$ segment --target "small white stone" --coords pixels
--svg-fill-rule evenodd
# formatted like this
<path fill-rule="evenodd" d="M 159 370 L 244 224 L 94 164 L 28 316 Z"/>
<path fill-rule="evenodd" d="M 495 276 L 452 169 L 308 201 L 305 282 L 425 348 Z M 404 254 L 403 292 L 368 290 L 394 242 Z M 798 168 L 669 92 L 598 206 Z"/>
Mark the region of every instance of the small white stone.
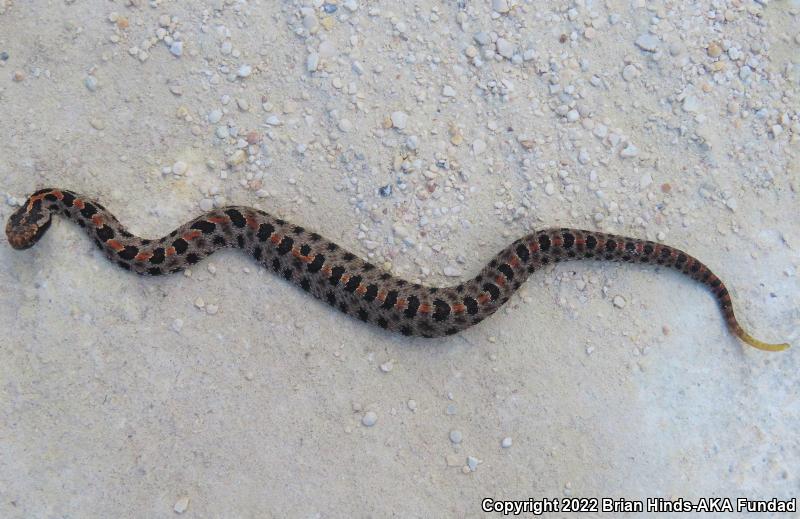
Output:
<path fill-rule="evenodd" d="M 181 41 L 174 41 L 170 46 L 169 50 L 174 56 L 179 57 L 182 55 L 183 51 L 183 42 Z"/>
<path fill-rule="evenodd" d="M 85 78 L 84 82 L 86 87 L 89 91 L 94 92 L 96 91 L 98 85 L 98 81 L 95 77 L 90 75 Z"/>
<path fill-rule="evenodd" d="M 205 302 L 203 298 L 199 296 L 198 296 L 195 301 L 194 303 L 197 308 L 204 308 L 205 306 Z"/>
<path fill-rule="evenodd" d="M 306 62 L 306 68 L 308 72 L 313 72 L 317 70 L 320 62 L 320 58 L 319 53 L 313 52 L 308 55 Z"/>
<path fill-rule="evenodd" d="M 774 138 L 777 138 L 783 131 L 783 127 L 778 124 L 771 126 L 771 130 Z"/>
<path fill-rule="evenodd" d="M 629 158 L 636 157 L 639 152 L 638 148 L 632 143 L 628 143 L 625 148 L 620 151 L 620 156 L 623 158 Z"/>
<path fill-rule="evenodd" d="M 346 133 L 351 131 L 353 128 L 353 124 L 347 119 L 341 119 L 338 124 L 338 126 L 339 130 Z"/>
<path fill-rule="evenodd" d="M 171 326 L 172 330 L 176 332 L 176 333 L 180 333 L 181 330 L 184 324 L 182 319 L 178 318 L 172 322 Z"/>
<path fill-rule="evenodd" d="M 694 113 L 698 112 L 700 108 L 700 104 L 698 98 L 692 95 L 689 95 L 684 98 L 682 105 L 683 110 L 688 113 Z"/>
<path fill-rule="evenodd" d="M 456 95 L 456 91 L 449 85 L 445 85 L 442 90 L 442 95 L 445 97 L 455 97 Z"/>
<path fill-rule="evenodd" d="M 177 161 L 172 165 L 172 170 L 173 174 L 178 175 L 182 175 L 187 172 L 188 166 L 185 162 L 181 161 Z"/>
<path fill-rule="evenodd" d="M 626 302 L 625 298 L 619 295 L 615 296 L 614 295 L 613 302 L 614 306 L 618 308 L 623 308 L 626 306 Z"/>
<path fill-rule="evenodd" d="M 385 373 L 387 373 L 391 372 L 393 368 L 393 364 L 390 360 L 380 365 L 380 370 Z"/>
<path fill-rule="evenodd" d="M 230 134 L 228 129 L 227 126 L 218 126 L 215 131 L 215 135 L 220 139 L 226 139 Z"/>
<path fill-rule="evenodd" d="M 638 76 L 638 70 L 633 64 L 628 64 L 623 68 L 622 75 L 624 80 L 630 82 Z"/>
<path fill-rule="evenodd" d="M 361 421 L 364 426 L 368 427 L 372 427 L 376 423 L 378 418 L 376 413 L 372 411 L 367 411 L 363 416 Z"/>
<path fill-rule="evenodd" d="M 217 314 L 219 309 L 218 305 L 212 304 L 208 304 L 206 307 L 206 311 L 208 315 L 213 315 Z"/>
<path fill-rule="evenodd" d="M 462 270 L 454 265 L 448 265 L 443 268 L 443 272 L 445 276 L 452 277 L 459 277 L 463 275 Z"/>
<path fill-rule="evenodd" d="M 476 155 L 480 155 L 485 151 L 487 146 L 485 142 L 481 139 L 477 139 L 473 141 L 472 146 L 473 153 Z"/>
<path fill-rule="evenodd" d="M 507 0 L 492 0 L 492 9 L 497 12 L 503 14 L 509 12 L 510 8 Z"/>
<path fill-rule="evenodd" d="M 567 111 L 566 117 L 569 122 L 576 122 L 580 117 L 578 110 L 573 109 L 568 112 Z"/>
<path fill-rule="evenodd" d="M 640 181 L 640 189 L 645 189 L 652 184 L 653 180 L 651 175 L 649 173 L 645 173 L 641 176 Z"/>
<path fill-rule="evenodd" d="M 654 52 L 658 50 L 659 40 L 657 37 L 649 33 L 646 33 L 641 35 L 636 39 L 635 44 L 641 49 L 650 52 Z"/>
<path fill-rule="evenodd" d="M 496 42 L 496 46 L 498 54 L 508 59 L 512 58 L 514 51 L 514 45 L 506 39 L 502 38 L 498 38 Z"/>
<path fill-rule="evenodd" d="M 555 187 L 553 183 L 549 182 L 545 185 L 545 192 L 548 196 L 552 196 L 555 192 Z"/>
<path fill-rule="evenodd" d="M 251 75 L 252 71 L 252 67 L 251 66 L 247 64 L 242 64 L 237 71 L 237 76 L 241 78 L 245 78 Z"/>
<path fill-rule="evenodd" d="M 408 119 L 408 115 L 402 111 L 396 111 L 391 114 L 391 119 L 393 127 L 398 128 L 396 129 L 402 130 L 406 127 Z"/>
<path fill-rule="evenodd" d="M 188 509 L 189 501 L 189 497 L 182 497 L 175 502 L 173 509 L 177 514 L 182 514 Z"/>
<path fill-rule="evenodd" d="M 471 471 L 473 472 L 477 470 L 478 465 L 481 461 L 472 456 L 468 456 L 467 461 L 467 468 Z"/>
<path fill-rule="evenodd" d="M 260 189 L 255 192 L 256 197 L 261 198 L 265 198 L 269 196 L 269 194 L 267 190 L 263 189 Z"/>
<path fill-rule="evenodd" d="M 227 159 L 227 163 L 232 166 L 238 165 L 244 163 L 247 157 L 245 151 L 241 149 L 238 149 Z"/>
<path fill-rule="evenodd" d="M 449 438 L 452 443 L 455 444 L 459 444 L 463 441 L 463 436 L 461 432 L 457 430 L 451 430 L 449 434 Z"/>
<path fill-rule="evenodd" d="M 506 437 L 502 439 L 501 443 L 501 447 L 506 449 L 511 447 L 513 442 L 511 437 Z"/>
<path fill-rule="evenodd" d="M 217 109 L 211 111 L 208 115 L 208 119 L 209 123 L 214 124 L 218 123 L 221 119 L 223 114 L 221 110 Z"/>
<path fill-rule="evenodd" d="M 578 157 L 579 162 L 584 165 L 588 164 L 590 161 L 590 156 L 587 150 L 582 148 L 579 152 Z"/>
<path fill-rule="evenodd" d="M 417 409 L 417 403 L 415 400 L 411 399 L 410 398 L 407 402 L 407 407 L 408 405 L 409 410 L 414 411 Z"/>
<path fill-rule="evenodd" d="M 280 119 L 275 115 L 271 115 L 266 118 L 265 122 L 268 124 L 272 126 L 279 126 L 281 123 Z"/>

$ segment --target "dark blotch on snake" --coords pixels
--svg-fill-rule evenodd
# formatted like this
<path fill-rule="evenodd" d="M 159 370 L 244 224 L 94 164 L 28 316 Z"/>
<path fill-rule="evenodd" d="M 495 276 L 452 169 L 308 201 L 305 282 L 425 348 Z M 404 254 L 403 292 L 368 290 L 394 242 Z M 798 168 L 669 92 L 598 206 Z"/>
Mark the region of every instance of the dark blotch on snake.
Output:
<path fill-rule="evenodd" d="M 244 217 L 238 210 L 234 209 L 229 209 L 224 212 L 230 219 L 234 226 L 242 228 L 246 225 L 246 221 Z"/>

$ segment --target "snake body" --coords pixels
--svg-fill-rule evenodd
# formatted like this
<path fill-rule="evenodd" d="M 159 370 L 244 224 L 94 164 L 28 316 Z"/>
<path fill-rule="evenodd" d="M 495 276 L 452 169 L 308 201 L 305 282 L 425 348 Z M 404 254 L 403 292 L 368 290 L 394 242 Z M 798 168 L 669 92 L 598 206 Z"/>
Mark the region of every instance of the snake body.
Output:
<path fill-rule="evenodd" d="M 47 231 L 53 214 L 61 215 L 83 227 L 109 259 L 124 269 L 140 274 L 154 276 L 181 271 L 223 248 L 238 248 L 262 265 L 316 297 L 347 314 L 385 329 L 411 336 L 436 337 L 453 334 L 479 323 L 499 309 L 532 273 L 548 264 L 569 260 L 588 259 L 663 265 L 677 270 L 708 287 L 718 302 L 730 331 L 752 346 L 773 351 L 785 349 L 788 344 L 766 344 L 749 336 L 737 322 L 728 290 L 719 278 L 697 259 L 678 249 L 655 242 L 579 229 L 557 228 L 538 231 L 516 240 L 502 250 L 473 278 L 451 287 L 431 287 L 409 282 L 379 268 L 318 234 L 257 209 L 240 206 L 230 206 L 207 212 L 158 239 L 144 239 L 133 235 L 100 203 L 65 189 L 48 188 L 37 191 L 10 217 L 6 229 L 9 243 L 16 249 L 30 248 Z"/>

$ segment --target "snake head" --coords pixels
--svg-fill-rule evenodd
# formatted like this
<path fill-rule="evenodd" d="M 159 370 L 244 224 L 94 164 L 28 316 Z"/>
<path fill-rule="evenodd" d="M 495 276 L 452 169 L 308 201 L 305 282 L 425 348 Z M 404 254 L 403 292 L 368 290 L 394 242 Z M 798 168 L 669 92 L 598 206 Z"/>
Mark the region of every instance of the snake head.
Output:
<path fill-rule="evenodd" d="M 36 199 L 32 198 L 10 216 L 6 226 L 6 233 L 9 244 L 15 249 L 22 250 L 32 247 L 45 233 L 51 225 L 51 214 L 49 210 L 44 207 L 41 199 Z"/>

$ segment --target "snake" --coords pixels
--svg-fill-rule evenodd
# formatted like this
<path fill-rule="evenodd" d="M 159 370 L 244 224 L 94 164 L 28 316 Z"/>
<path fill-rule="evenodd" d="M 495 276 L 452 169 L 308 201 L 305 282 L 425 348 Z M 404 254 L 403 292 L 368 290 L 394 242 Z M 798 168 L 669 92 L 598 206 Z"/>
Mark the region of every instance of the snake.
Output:
<path fill-rule="evenodd" d="M 780 351 L 789 347 L 788 343 L 770 344 L 753 338 L 737 323 L 730 294 L 724 283 L 702 262 L 679 249 L 656 242 L 601 232 L 569 228 L 550 228 L 533 232 L 515 241 L 500 251 L 472 278 L 454 286 L 436 287 L 410 282 L 376 266 L 319 234 L 258 209 L 244 206 L 226 206 L 206 212 L 160 238 L 146 239 L 131 234 L 108 209 L 95 200 L 65 189 L 47 188 L 35 192 L 9 217 L 6 227 L 7 239 L 12 248 L 20 250 L 32 247 L 49 229 L 53 215 L 60 215 L 84 228 L 100 250 L 119 267 L 142 275 L 155 276 L 178 272 L 188 268 L 221 249 L 237 247 L 261 265 L 344 313 L 392 332 L 429 338 L 440 337 L 457 333 L 481 322 L 502 307 L 532 273 L 550 264 L 573 260 L 595 260 L 659 265 L 676 270 L 709 288 L 720 307 L 729 331 L 750 346 L 767 351 Z"/>

